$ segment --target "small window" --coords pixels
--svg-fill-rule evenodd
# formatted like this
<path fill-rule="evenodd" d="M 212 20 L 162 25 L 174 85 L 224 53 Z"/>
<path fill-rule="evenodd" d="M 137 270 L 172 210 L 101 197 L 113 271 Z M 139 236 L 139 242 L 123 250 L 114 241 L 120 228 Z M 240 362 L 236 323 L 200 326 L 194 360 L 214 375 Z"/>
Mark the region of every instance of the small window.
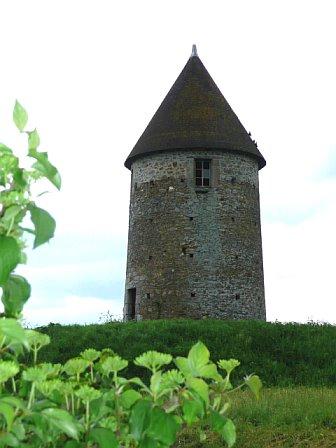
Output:
<path fill-rule="evenodd" d="M 196 186 L 207 187 L 211 186 L 210 185 L 210 160 L 196 159 L 195 162 L 195 182 Z"/>
<path fill-rule="evenodd" d="M 149 299 L 150 299 L 150 293 L 146 293 L 146 298 Z"/>
<path fill-rule="evenodd" d="M 191 294 L 191 297 L 195 297 L 196 295 L 193 291 Z"/>
<path fill-rule="evenodd" d="M 240 294 L 235 294 L 235 299 L 238 300 L 240 299 Z"/>
<path fill-rule="evenodd" d="M 192 254 L 191 252 L 189 255 L 190 258 L 193 258 L 194 256 L 193 252 Z"/>
<path fill-rule="evenodd" d="M 190 221 L 193 221 L 194 218 L 191 216 L 189 218 Z"/>

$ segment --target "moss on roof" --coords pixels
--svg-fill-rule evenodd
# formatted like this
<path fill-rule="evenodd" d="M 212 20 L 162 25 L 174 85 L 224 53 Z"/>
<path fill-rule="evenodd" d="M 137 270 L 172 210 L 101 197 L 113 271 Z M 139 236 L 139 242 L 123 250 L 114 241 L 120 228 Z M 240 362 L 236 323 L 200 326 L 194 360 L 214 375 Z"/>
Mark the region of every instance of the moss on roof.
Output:
<path fill-rule="evenodd" d="M 197 55 L 193 55 L 188 61 L 184 68 L 124 163 L 129 170 L 134 159 L 154 152 L 187 149 L 219 149 L 249 154 L 258 160 L 259 170 L 266 165 L 265 160 L 255 144 L 224 97 Z"/>

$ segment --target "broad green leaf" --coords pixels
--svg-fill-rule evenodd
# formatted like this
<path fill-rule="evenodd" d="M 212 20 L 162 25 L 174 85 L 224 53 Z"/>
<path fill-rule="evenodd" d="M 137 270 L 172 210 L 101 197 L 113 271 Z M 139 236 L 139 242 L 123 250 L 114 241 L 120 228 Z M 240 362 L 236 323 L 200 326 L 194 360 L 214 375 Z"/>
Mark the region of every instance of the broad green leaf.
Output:
<path fill-rule="evenodd" d="M 26 111 L 20 103 L 16 100 L 13 112 L 13 120 L 18 129 L 22 132 L 24 129 L 26 125 L 28 120 L 28 116 Z"/>
<path fill-rule="evenodd" d="M 19 371 L 19 367 L 17 363 L 13 361 L 6 361 L 0 360 L 0 383 L 4 383 L 5 382 L 10 378 L 14 377 Z"/>
<path fill-rule="evenodd" d="M 48 378 L 52 378 L 57 377 L 61 369 L 62 365 L 58 363 L 59 364 L 45 363 L 41 363 L 40 365 L 39 363 L 39 368 L 41 368 L 46 374 Z"/>
<path fill-rule="evenodd" d="M 134 364 L 144 367 L 154 372 L 162 367 L 162 366 L 170 364 L 172 360 L 172 356 L 170 354 L 166 354 L 155 351 L 148 351 L 135 359 Z"/>
<path fill-rule="evenodd" d="M 83 444 L 79 442 L 74 440 L 70 440 L 65 443 L 64 448 L 83 448 Z"/>
<path fill-rule="evenodd" d="M 0 402 L 0 414 L 2 414 L 6 420 L 7 428 L 8 431 L 11 431 L 11 427 L 15 417 L 15 408 L 6 403 Z"/>
<path fill-rule="evenodd" d="M 40 367 L 36 366 L 37 367 L 31 367 L 24 371 L 23 372 L 22 377 L 24 381 L 32 382 L 36 383 L 37 382 L 41 382 L 46 380 L 47 376 L 46 372 L 42 369 Z"/>
<path fill-rule="evenodd" d="M 79 398 L 85 403 L 87 403 L 97 399 L 101 397 L 102 393 L 94 388 L 87 385 L 82 385 L 75 393 L 75 395 Z"/>
<path fill-rule="evenodd" d="M 232 420 L 231 419 L 227 419 L 222 431 L 222 437 L 227 444 L 229 448 L 233 446 L 235 444 L 236 440 L 236 429 L 234 424 Z"/>
<path fill-rule="evenodd" d="M 194 378 L 191 377 L 187 378 L 187 386 L 192 390 L 196 392 L 203 400 L 207 405 L 209 402 L 209 388 L 207 383 L 203 380 L 199 378 Z"/>
<path fill-rule="evenodd" d="M 128 363 L 128 361 L 127 360 L 123 360 L 120 356 L 117 355 L 112 357 L 108 357 L 102 362 L 101 363 L 101 368 L 102 370 L 104 375 L 108 376 L 111 372 L 118 372 L 122 370 L 127 367 Z"/>
<path fill-rule="evenodd" d="M 186 423 L 189 425 L 196 423 L 204 414 L 204 408 L 201 402 L 200 402 L 196 400 L 186 400 L 183 404 L 183 417 Z"/>
<path fill-rule="evenodd" d="M 210 354 L 207 348 L 203 343 L 199 341 L 198 343 L 193 346 L 189 352 L 188 356 L 188 360 L 192 369 L 199 369 L 199 368 L 208 364 L 210 358 Z"/>
<path fill-rule="evenodd" d="M 4 216 L 2 218 L 3 221 L 9 222 L 13 219 L 21 212 L 22 208 L 21 206 L 16 205 L 12 205 L 6 209 Z"/>
<path fill-rule="evenodd" d="M 114 434 L 110 429 L 104 428 L 94 428 L 90 431 L 89 435 L 88 440 L 92 442 L 96 442 L 97 443 L 99 448 L 118 448 L 119 444 Z"/>
<path fill-rule="evenodd" d="M 24 170 L 21 168 L 17 167 L 13 172 L 13 176 L 14 184 L 16 189 L 22 190 L 26 187 L 27 183 L 27 182 L 24 177 Z"/>
<path fill-rule="evenodd" d="M 35 131 L 29 132 L 28 133 L 28 144 L 29 150 L 36 150 L 37 148 L 40 144 L 40 140 L 39 135 L 36 129 L 33 130 Z"/>
<path fill-rule="evenodd" d="M 0 286 L 2 286 L 7 282 L 9 275 L 14 269 L 20 261 L 20 248 L 17 242 L 14 238 L 2 235 L 0 235 Z"/>
<path fill-rule="evenodd" d="M 21 276 L 12 274 L 9 277 L 6 283 L 2 286 L 3 292 L 1 299 L 4 305 L 5 313 L 7 317 L 12 317 L 17 318 L 20 314 L 26 301 L 29 299 L 31 291 L 31 287 L 25 278 Z"/>
<path fill-rule="evenodd" d="M 147 431 L 147 435 L 151 438 L 161 443 L 165 446 L 171 446 L 175 442 L 176 438 L 176 434 L 180 427 L 173 415 L 166 413 L 161 409 L 156 407 L 152 410 L 149 427 Z"/>
<path fill-rule="evenodd" d="M 44 396 L 49 397 L 52 395 L 55 390 L 59 391 L 61 388 L 62 383 L 61 380 L 57 379 L 53 379 L 53 380 L 42 381 L 37 383 L 37 388 Z"/>
<path fill-rule="evenodd" d="M 185 377 L 192 376 L 193 376 L 193 372 L 189 364 L 189 362 L 187 358 L 183 357 L 177 357 L 174 361 L 179 370 L 182 372 Z"/>
<path fill-rule="evenodd" d="M 150 417 L 152 409 L 152 405 L 149 401 L 145 400 L 139 400 L 132 408 L 129 421 L 130 425 L 130 431 L 136 441 L 140 441 L 144 433 L 147 429 L 150 423 Z"/>
<path fill-rule="evenodd" d="M 0 447 L 18 447 L 22 446 L 19 441 L 13 434 L 9 433 L 4 433 L 0 434 Z"/>
<path fill-rule="evenodd" d="M 78 375 L 84 372 L 89 366 L 89 362 L 83 359 L 78 357 L 79 358 L 74 358 L 67 361 L 63 367 L 63 371 L 67 373 L 70 376 Z"/>
<path fill-rule="evenodd" d="M 35 229 L 35 233 L 34 248 L 35 248 L 45 243 L 51 239 L 54 235 L 56 225 L 55 221 L 50 214 L 46 211 L 38 207 L 34 206 L 30 206 L 29 209 L 31 215 L 31 219 L 34 225 Z"/>
<path fill-rule="evenodd" d="M 0 143 L 0 156 L 9 155 L 13 155 L 13 152 L 9 147 L 2 143 Z"/>
<path fill-rule="evenodd" d="M 26 337 L 31 348 L 38 349 L 38 350 L 42 347 L 49 344 L 50 342 L 50 337 L 47 335 L 39 332 L 35 330 L 25 330 Z"/>
<path fill-rule="evenodd" d="M 141 400 L 141 394 L 138 392 L 132 389 L 128 389 L 130 390 L 127 390 L 121 394 L 120 399 L 123 408 L 125 408 L 127 410 L 131 408 L 135 402 L 137 402 L 140 398 Z"/>
<path fill-rule="evenodd" d="M 219 367 L 227 372 L 227 374 L 230 374 L 234 369 L 240 365 L 240 363 L 238 360 L 234 359 L 230 359 L 228 360 L 222 360 L 218 361 L 218 365 Z"/>
<path fill-rule="evenodd" d="M 245 384 L 249 387 L 252 392 L 256 397 L 258 400 L 260 397 L 260 392 L 262 387 L 262 383 L 258 375 L 252 375 L 245 378 Z"/>
<path fill-rule="evenodd" d="M 228 446 L 230 448 L 235 444 L 236 438 L 236 431 L 234 423 L 229 419 L 221 415 L 215 411 L 211 411 L 210 416 L 210 423 L 215 432 L 221 435 L 221 436 Z"/>
<path fill-rule="evenodd" d="M 159 393 L 160 389 L 161 382 L 162 378 L 162 374 L 161 371 L 157 371 L 159 372 L 155 372 L 151 377 L 150 382 L 150 389 L 153 394 L 156 395 Z"/>
<path fill-rule="evenodd" d="M 185 379 L 182 373 L 176 369 L 172 369 L 162 374 L 162 388 L 177 389 L 184 383 Z"/>
<path fill-rule="evenodd" d="M 3 403 L 9 404 L 11 406 L 15 408 L 21 409 L 25 409 L 25 406 L 23 402 L 20 398 L 12 396 L 4 396 L 0 398 L 0 402 Z"/>
<path fill-rule="evenodd" d="M 71 415 L 66 411 L 62 409 L 54 408 L 48 408 L 41 411 L 42 415 L 48 418 L 49 423 L 56 428 L 60 430 L 68 436 L 78 441 L 79 428 L 78 424 L 72 415 Z"/>
<path fill-rule="evenodd" d="M 23 423 L 20 420 L 16 419 L 12 427 L 12 432 L 19 441 L 23 440 L 25 436 L 25 427 Z"/>
<path fill-rule="evenodd" d="M 101 353 L 101 352 L 91 348 L 92 349 L 87 349 L 80 353 L 80 356 L 84 359 L 91 363 L 98 359 Z"/>
<path fill-rule="evenodd" d="M 216 364 L 210 363 L 209 364 L 199 367 L 198 372 L 200 377 L 211 379 L 218 380 L 216 381 L 222 380 L 222 378 L 218 373 Z"/>
<path fill-rule="evenodd" d="M 180 357 L 175 358 L 175 363 L 181 372 L 187 377 L 191 376 L 195 377 L 199 377 L 210 378 L 216 380 L 220 380 L 221 378 L 217 371 L 216 365 L 211 362 L 209 362 L 210 354 L 206 346 L 201 342 L 199 342 L 193 346 L 189 352 L 188 358 Z"/>
<path fill-rule="evenodd" d="M 18 344 L 22 345 L 28 348 L 29 346 L 27 337 L 25 331 L 16 319 L 6 318 L 0 318 L 0 340 L 5 339 L 4 345 L 12 346 Z"/>
<path fill-rule="evenodd" d="M 48 179 L 57 189 L 61 189 L 61 178 L 59 173 L 55 166 L 51 164 L 48 158 L 48 152 L 39 152 L 33 149 L 30 149 L 28 155 L 38 161 L 34 163 L 33 167 L 40 173 Z"/>

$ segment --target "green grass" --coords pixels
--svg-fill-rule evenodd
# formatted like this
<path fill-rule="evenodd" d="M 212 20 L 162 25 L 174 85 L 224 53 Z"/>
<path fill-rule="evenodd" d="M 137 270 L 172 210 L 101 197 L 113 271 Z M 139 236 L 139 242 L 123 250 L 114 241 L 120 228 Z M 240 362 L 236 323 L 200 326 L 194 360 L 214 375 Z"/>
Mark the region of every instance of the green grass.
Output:
<path fill-rule="evenodd" d="M 98 349 L 108 347 L 130 361 L 140 354 L 150 349 L 170 353 L 176 356 L 185 356 L 193 344 L 199 340 L 203 341 L 209 348 L 212 360 L 216 361 L 225 358 L 235 358 L 241 361 L 241 365 L 237 370 L 233 379 L 237 381 L 247 374 L 255 373 L 260 376 L 265 386 L 277 386 L 285 387 L 294 385 L 335 387 L 336 383 L 336 326 L 313 324 L 293 324 L 269 323 L 257 321 L 226 321 L 210 320 L 166 320 L 123 323 L 119 322 L 100 325 L 92 325 L 82 326 L 78 325 L 64 326 L 52 324 L 39 330 L 51 335 L 51 344 L 41 350 L 40 361 L 64 362 L 71 357 L 77 356 L 83 349 L 91 347 Z M 144 376 L 144 372 L 131 363 L 126 374 Z"/>
<path fill-rule="evenodd" d="M 237 443 L 234 448 L 270 448 L 274 447 L 323 448 L 336 447 L 336 389 L 318 388 L 298 387 L 294 388 L 275 388 L 263 390 L 262 398 L 258 402 L 246 391 L 237 393 L 233 399 L 230 414 L 237 426 Z M 200 443 L 195 430 L 186 430 L 180 437 L 176 448 L 222 448 L 224 443 L 210 433 L 206 442 Z"/>

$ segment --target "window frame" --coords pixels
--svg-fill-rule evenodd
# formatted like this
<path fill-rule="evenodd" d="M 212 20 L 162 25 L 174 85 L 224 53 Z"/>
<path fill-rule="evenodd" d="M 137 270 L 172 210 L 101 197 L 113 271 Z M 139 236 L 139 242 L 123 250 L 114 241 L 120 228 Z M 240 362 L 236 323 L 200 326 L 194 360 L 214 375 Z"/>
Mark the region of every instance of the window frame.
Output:
<path fill-rule="evenodd" d="M 196 188 L 210 188 L 212 184 L 212 163 L 211 159 L 207 158 L 195 158 L 194 161 L 194 183 Z M 204 165 L 206 163 L 208 164 L 208 168 L 205 168 Z M 208 176 L 205 176 L 205 171 L 208 171 Z M 197 184 L 197 183 L 199 179 L 201 180 L 201 184 Z M 197 175 L 200 170 L 201 172 L 201 176 Z M 198 163 L 201 163 L 201 167 L 199 167 Z"/>

